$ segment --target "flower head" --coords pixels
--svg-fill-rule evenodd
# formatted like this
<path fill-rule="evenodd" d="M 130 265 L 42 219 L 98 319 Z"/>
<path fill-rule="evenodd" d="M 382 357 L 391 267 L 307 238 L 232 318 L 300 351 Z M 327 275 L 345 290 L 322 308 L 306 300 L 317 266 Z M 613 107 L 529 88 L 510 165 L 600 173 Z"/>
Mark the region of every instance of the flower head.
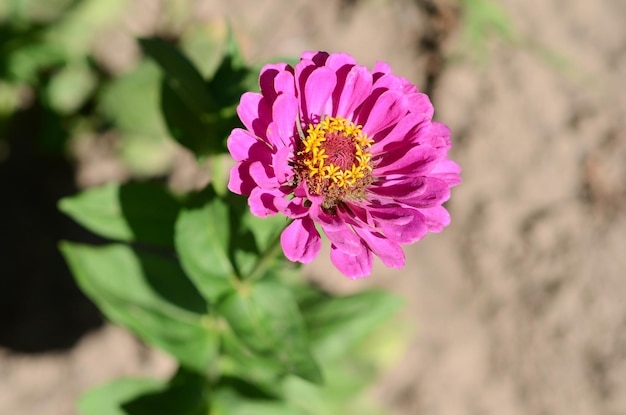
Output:
<path fill-rule="evenodd" d="M 237 110 L 245 129 L 234 129 L 228 139 L 228 149 L 237 162 L 230 175 L 229 190 L 247 196 L 252 213 L 261 217 L 282 213 L 293 220 L 282 233 L 281 242 L 286 258 L 306 264 L 316 258 L 321 246 L 320 228 L 331 242 L 331 261 L 346 276 L 354 278 L 370 275 L 375 254 L 388 266 L 401 268 L 406 260 L 401 245 L 417 242 L 429 232 L 438 232 L 449 223 L 449 214 L 442 205 L 450 196 L 450 188 L 460 182 L 460 167 L 446 157 L 450 146 L 450 131 L 444 124 L 432 121 L 433 108 L 427 96 L 405 79 L 394 75 L 387 64 L 378 62 L 372 71 L 358 65 L 349 54 L 303 53 L 299 63 L 292 67 L 284 63 L 267 65 L 262 69 L 259 80 L 261 93 L 244 93 Z"/>

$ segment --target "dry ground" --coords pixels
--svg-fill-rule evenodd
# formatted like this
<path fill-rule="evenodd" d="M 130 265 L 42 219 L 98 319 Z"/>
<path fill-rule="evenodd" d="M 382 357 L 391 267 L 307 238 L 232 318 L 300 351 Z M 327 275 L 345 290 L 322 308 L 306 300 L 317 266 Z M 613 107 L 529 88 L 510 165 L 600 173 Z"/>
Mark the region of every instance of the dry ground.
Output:
<path fill-rule="evenodd" d="M 323 255 L 306 272 L 331 289 L 343 292 L 359 290 L 363 285 L 388 287 L 410 300 L 403 316 L 415 327 L 410 347 L 373 391 L 395 413 L 405 415 L 544 415 L 620 415 L 626 413 L 626 132 L 626 24 L 626 2 L 619 0 L 502 0 L 518 34 L 516 45 L 493 41 L 489 59 L 480 63 L 461 53 L 457 9 L 442 1 L 399 0 L 289 1 L 237 1 L 197 1 L 197 17 L 211 21 L 230 18 L 249 58 L 257 61 L 280 55 L 296 55 L 307 48 L 349 52 L 367 66 L 381 59 L 431 94 L 436 107 L 435 118 L 449 125 L 453 132 L 453 158 L 463 166 L 463 183 L 454 190 L 449 206 L 453 219 L 450 227 L 407 249 L 408 265 L 400 272 L 377 265 L 375 274 L 363 283 L 344 280 Z M 146 350 L 124 331 L 107 326 L 86 334 L 73 348 L 54 353 L 26 354 L 0 348 L 0 414 L 73 414 L 72 401 L 81 390 L 121 374 L 164 374 L 172 369 L 167 358 Z M 150 31 L 150 19 L 158 19 L 158 10 L 147 8 L 132 30 Z M 129 11 L 129 21 L 136 19 L 139 8 Z"/>

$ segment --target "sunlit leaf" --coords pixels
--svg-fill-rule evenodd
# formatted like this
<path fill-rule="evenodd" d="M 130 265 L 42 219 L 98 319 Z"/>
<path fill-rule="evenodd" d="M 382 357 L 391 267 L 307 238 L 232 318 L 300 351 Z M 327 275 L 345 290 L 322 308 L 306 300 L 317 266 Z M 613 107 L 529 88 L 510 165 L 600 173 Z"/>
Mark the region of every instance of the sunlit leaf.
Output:
<path fill-rule="evenodd" d="M 389 318 L 392 314 L 396 312 L 402 303 L 400 299 L 394 295 L 383 291 L 367 291 L 356 294 L 342 297 L 335 297 L 319 298 L 309 306 L 303 307 L 303 315 L 309 330 L 312 346 L 316 356 L 327 363 L 342 358 L 356 343 Z"/>
<path fill-rule="evenodd" d="M 307 412 L 298 409 L 286 402 L 275 399 L 264 398 L 264 399 L 248 397 L 231 388 L 223 387 L 216 390 L 212 400 L 212 414 L 217 415 L 307 415 Z"/>
<path fill-rule="evenodd" d="M 144 394 L 126 402 L 121 406 L 127 415 L 149 415 L 162 414 L 191 415 L 205 415 L 209 414 L 209 402 L 208 385 L 206 379 L 202 375 L 184 370 L 180 370 L 168 384 L 161 390 Z"/>
<path fill-rule="evenodd" d="M 207 92 L 202 76 L 189 60 L 174 46 L 162 40 L 155 38 L 141 38 L 139 42 L 145 54 L 155 60 L 163 72 L 166 83 L 187 108 L 196 116 L 201 117 L 207 112 L 217 111 L 218 105 Z"/>
<path fill-rule="evenodd" d="M 90 67 L 84 62 L 77 62 L 68 65 L 60 71 L 55 74 L 48 85 L 47 92 L 49 105 L 57 111 L 64 114 L 68 114 L 77 111 L 85 102 L 94 89 L 97 81 L 95 75 Z"/>
<path fill-rule="evenodd" d="M 224 317 L 242 342 L 254 352 L 274 360 L 281 364 L 285 373 L 291 373 L 318 384 L 322 381 L 319 369 L 310 352 L 306 329 L 298 308 L 289 290 L 278 283 L 267 280 L 262 280 L 254 284 L 243 286 L 238 290 L 229 295 L 218 307 L 218 313 Z"/>
<path fill-rule="evenodd" d="M 94 247 L 64 242 L 61 249 L 79 286 L 109 319 L 130 329 L 145 341 L 173 355 L 183 366 L 203 371 L 215 356 L 217 345 L 217 335 L 210 329 L 207 304 L 185 275 L 176 261 L 164 257 L 134 251 L 127 246 L 116 244 L 99 247 Z"/>
<path fill-rule="evenodd" d="M 91 231 L 99 235 L 109 238 L 129 242 L 133 241 L 162 246 L 173 247 L 173 238 L 174 224 L 180 205 L 174 198 L 163 186 L 149 183 L 130 183 L 122 185 L 111 183 L 97 188 L 89 189 L 75 195 L 62 199 L 59 203 L 60 210 Z"/>
<path fill-rule="evenodd" d="M 206 299 L 214 301 L 227 291 L 231 289 L 234 272 L 229 255 L 230 237 L 230 218 L 228 208 L 224 201 L 216 196 L 212 189 L 208 188 L 205 192 L 197 195 L 181 210 L 176 222 L 176 229 L 175 242 L 182 266 Z"/>
<path fill-rule="evenodd" d="M 130 401 L 142 395 L 159 391 L 166 387 L 167 382 L 161 380 L 145 378 L 120 378 L 108 383 L 90 390 L 81 396 L 77 403 L 79 411 L 83 415 L 128 415 L 128 412 L 123 409 L 123 403 Z"/>

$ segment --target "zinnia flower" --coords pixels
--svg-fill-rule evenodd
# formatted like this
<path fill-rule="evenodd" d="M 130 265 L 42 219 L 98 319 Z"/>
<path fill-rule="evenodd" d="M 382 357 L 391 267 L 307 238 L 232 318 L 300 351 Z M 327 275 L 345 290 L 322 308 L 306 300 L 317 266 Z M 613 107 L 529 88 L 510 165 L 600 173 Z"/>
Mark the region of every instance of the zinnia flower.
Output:
<path fill-rule="evenodd" d="M 243 95 L 237 110 L 245 129 L 234 129 L 228 139 L 228 148 L 237 163 L 231 172 L 228 188 L 235 193 L 249 196 L 248 201 L 252 214 L 261 217 L 280 213 L 294 220 L 281 233 L 281 245 L 288 260 L 309 263 L 317 256 L 321 246 L 320 228 L 331 242 L 331 262 L 350 279 L 371 274 L 374 253 L 389 267 L 402 268 L 406 260 L 401 245 L 414 243 L 430 232 L 438 232 L 450 222 L 449 214 L 442 205 L 450 196 L 450 187 L 460 183 L 459 166 L 447 158 L 451 131 L 443 124 L 431 121 L 434 111 L 429 99 L 407 80 L 393 74 L 388 64 L 379 61 L 371 72 L 345 53 L 306 52 L 294 67 L 284 63 L 265 65 L 259 79 L 261 93 L 248 92 Z"/>

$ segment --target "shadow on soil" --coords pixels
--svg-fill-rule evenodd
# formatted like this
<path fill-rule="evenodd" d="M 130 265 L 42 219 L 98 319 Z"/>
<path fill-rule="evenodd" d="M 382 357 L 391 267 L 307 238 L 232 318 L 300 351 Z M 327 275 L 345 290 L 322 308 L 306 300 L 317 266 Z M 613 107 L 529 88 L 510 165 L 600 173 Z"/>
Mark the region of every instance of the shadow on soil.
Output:
<path fill-rule="evenodd" d="M 0 262 L 0 346 L 21 353 L 35 353 L 69 348 L 86 332 L 102 325 L 102 319 L 96 308 L 78 289 L 57 247 L 58 241 L 62 239 L 85 240 L 91 238 L 85 231 L 58 211 L 56 205 L 59 198 L 76 192 L 73 168 L 59 152 L 49 151 L 39 137 L 47 136 L 43 130 L 48 128 L 43 112 L 35 108 L 16 117 L 9 127 L 6 137 L 10 150 L 8 157 L 0 162 Z"/>

